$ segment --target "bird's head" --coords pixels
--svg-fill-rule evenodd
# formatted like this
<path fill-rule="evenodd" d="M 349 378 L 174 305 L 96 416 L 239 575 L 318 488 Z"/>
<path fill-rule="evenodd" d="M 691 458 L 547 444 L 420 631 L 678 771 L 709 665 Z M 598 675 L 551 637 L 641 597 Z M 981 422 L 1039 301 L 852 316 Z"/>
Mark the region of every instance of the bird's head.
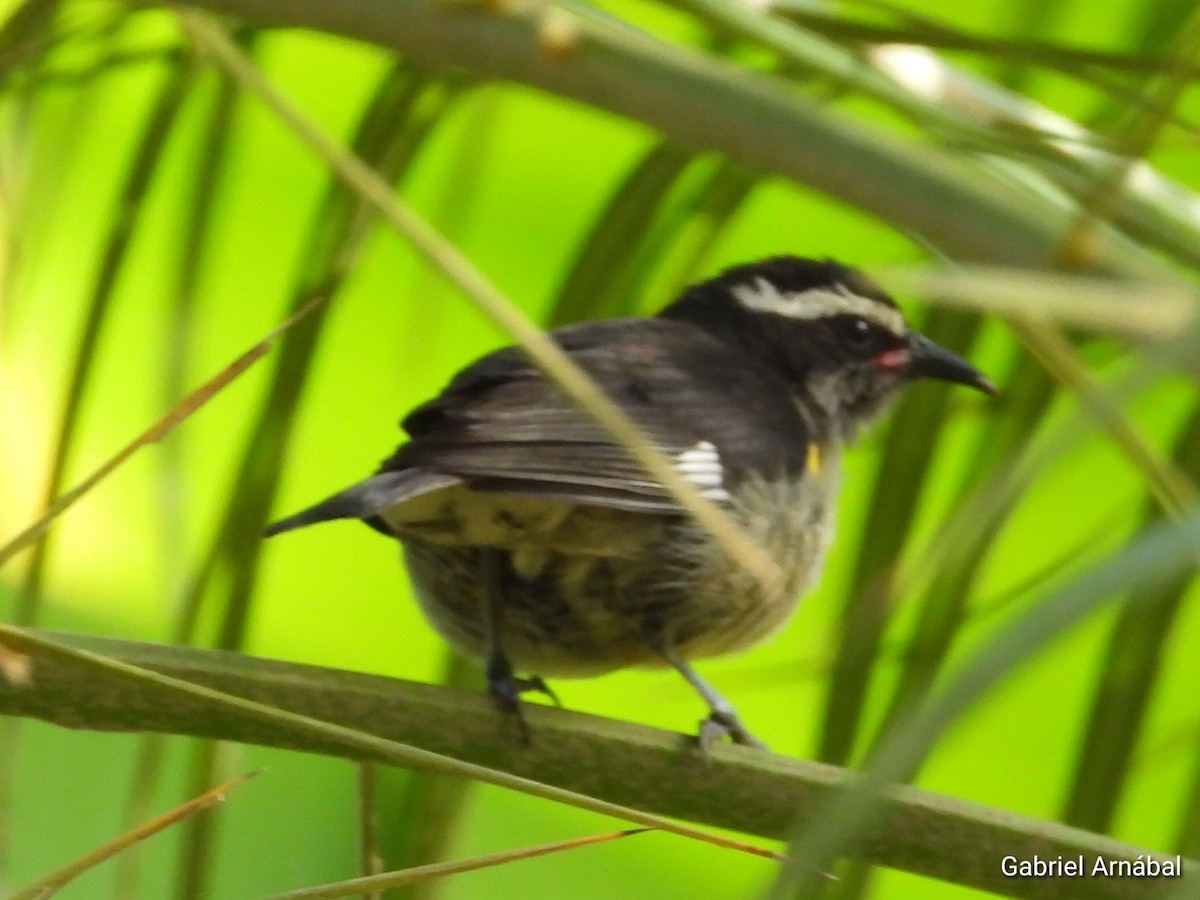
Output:
<path fill-rule="evenodd" d="M 925 377 L 963 384 L 991 394 L 995 389 L 991 382 L 968 362 L 910 328 L 892 298 L 859 271 L 835 262 L 783 256 L 733 268 L 693 287 L 660 314 L 666 318 L 690 322 L 740 349 L 787 380 L 811 425 L 846 439 L 868 423 L 907 381 Z"/>

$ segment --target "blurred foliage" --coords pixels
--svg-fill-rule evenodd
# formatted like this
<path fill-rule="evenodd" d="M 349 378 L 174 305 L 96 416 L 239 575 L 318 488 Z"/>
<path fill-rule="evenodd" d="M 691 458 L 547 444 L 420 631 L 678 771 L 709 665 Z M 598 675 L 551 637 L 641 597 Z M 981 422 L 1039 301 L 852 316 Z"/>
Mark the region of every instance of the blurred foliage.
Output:
<path fill-rule="evenodd" d="M 176 641 L 420 680 L 441 679 L 446 653 L 413 604 L 393 546 L 356 524 L 333 524 L 262 544 L 263 523 L 363 476 L 398 443 L 397 419 L 504 336 L 340 186 L 313 153 L 184 41 L 171 12 L 92 0 L 0 2 L 0 537 L 17 534 L 59 495 L 314 295 L 329 303 L 162 443 L 141 453 L 59 521 L 46 542 L 0 572 L 3 620 L 154 641 Z M 1141 467 L 1005 322 L 900 299 L 929 334 L 970 354 L 1002 387 L 995 403 L 922 384 L 849 456 L 834 552 L 822 581 L 779 637 L 749 653 L 703 666 L 775 751 L 859 765 L 957 667 L 1080 572 L 1113 556 L 1163 516 Z M 441 65 L 324 32 L 230 23 L 265 75 L 323 128 L 373 164 L 524 311 L 545 324 L 656 310 L 683 284 L 733 263 L 788 251 L 876 268 L 943 257 L 945 246 L 913 223 L 962 213 L 914 194 L 902 216 L 861 199 L 892 191 L 886 171 L 847 169 L 815 186 L 711 151 L 686 115 L 675 134 L 448 59 Z M 729 0 L 571 3 L 465 5 L 474 16 L 529 17 L 568 82 L 572 36 L 583 21 L 637 54 L 640 40 L 780 86 L 897 158 L 947 159 L 1008 202 L 1100 217 L 1134 258 L 1189 282 L 1200 264 L 1195 61 L 1196 7 L 1175 0 L 1025 3 L 874 2 L 742 4 Z M 252 747 L 74 732 L 0 719 L 0 893 L 30 882 L 138 822 L 248 768 L 269 768 L 220 810 L 81 878 L 62 897 L 249 897 L 352 876 L 359 866 L 357 776 L 351 763 Z M 1068 822 L 1166 852 L 1200 853 L 1200 670 L 1191 658 L 1200 612 L 1190 576 L 1155 588 L 1156 603 L 1092 614 L 971 709 L 912 776 L 921 786 L 1018 812 Z M 774 877 L 772 863 L 653 834 L 456 876 L 440 885 L 445 897 L 645 897 L 754 896 Z M 379 773 L 377 805 L 385 860 L 416 862 L 412 841 L 460 858 L 612 829 L 607 819 L 485 786 L 460 796 L 396 771 Z M 1200 472 L 1195 356 L 1163 368 L 1167 350 L 1082 332 L 1068 345 L 1120 421 L 1191 484 Z M 683 680 L 656 673 L 627 672 L 555 686 L 567 707 L 689 732 L 701 711 Z M 971 891 L 901 873 L 847 870 L 828 896 L 961 898 Z M 1087 233 L 1063 230 L 1041 263 L 1122 271 L 1087 253 Z M 388 811 L 463 802 L 437 841 Z M 929 46 L 937 55 L 881 56 L 881 42 Z M 1125 184 L 1122 151 L 1149 164 Z"/>

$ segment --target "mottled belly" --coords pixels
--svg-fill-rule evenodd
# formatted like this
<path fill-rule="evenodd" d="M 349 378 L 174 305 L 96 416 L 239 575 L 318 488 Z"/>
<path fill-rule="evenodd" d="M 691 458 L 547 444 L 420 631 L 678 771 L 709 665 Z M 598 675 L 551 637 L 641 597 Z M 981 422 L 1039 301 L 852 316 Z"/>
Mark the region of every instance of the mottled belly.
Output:
<path fill-rule="evenodd" d="M 820 568 L 831 525 L 831 486 L 810 476 L 806 483 L 760 482 L 743 486 L 733 514 L 779 566 L 784 577 L 774 590 L 767 590 L 752 576 L 730 563 L 721 549 L 692 520 L 589 507 L 550 506 L 548 512 L 529 498 L 521 498 L 522 514 L 492 528 L 487 547 L 452 535 L 452 526 L 434 536 L 418 527 L 398 527 L 417 598 L 431 624 L 459 651 L 478 658 L 485 652 L 484 615 L 490 595 L 498 591 L 501 648 L 520 672 L 560 677 L 587 676 L 635 665 L 663 665 L 658 646 L 669 645 L 685 658 L 712 656 L 744 648 L 766 637 L 786 620 Z M 478 538 L 481 526 L 476 522 L 471 538 Z"/>

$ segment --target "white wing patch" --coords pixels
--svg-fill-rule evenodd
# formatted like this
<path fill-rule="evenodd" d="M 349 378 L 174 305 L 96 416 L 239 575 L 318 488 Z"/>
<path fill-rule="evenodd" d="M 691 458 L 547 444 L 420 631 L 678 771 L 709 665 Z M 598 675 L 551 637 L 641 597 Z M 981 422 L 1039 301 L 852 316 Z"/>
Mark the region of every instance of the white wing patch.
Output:
<path fill-rule="evenodd" d="M 840 281 L 829 288 L 815 288 L 793 293 L 782 292 L 766 278 L 760 276 L 751 284 L 741 284 L 732 288 L 732 293 L 742 307 L 794 319 L 811 320 L 833 315 L 855 315 L 875 323 L 899 336 L 907 335 L 908 329 L 899 311 L 876 300 L 857 294 Z"/>
<path fill-rule="evenodd" d="M 723 486 L 724 478 L 723 466 L 716 448 L 711 442 L 703 440 L 674 457 L 675 469 L 685 480 L 698 489 L 702 496 L 716 502 L 725 502 L 731 498 Z"/>

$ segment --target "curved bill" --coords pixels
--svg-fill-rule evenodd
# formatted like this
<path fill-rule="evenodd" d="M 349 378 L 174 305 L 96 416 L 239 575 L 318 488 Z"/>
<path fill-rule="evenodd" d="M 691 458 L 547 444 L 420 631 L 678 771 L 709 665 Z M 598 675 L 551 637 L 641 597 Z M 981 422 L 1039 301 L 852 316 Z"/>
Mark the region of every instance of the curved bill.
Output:
<path fill-rule="evenodd" d="M 910 377 L 928 377 L 973 387 L 988 394 L 994 394 L 997 390 L 991 381 L 968 362 L 956 354 L 938 345 L 922 335 L 913 333 L 909 344 L 910 362 L 908 370 Z"/>

